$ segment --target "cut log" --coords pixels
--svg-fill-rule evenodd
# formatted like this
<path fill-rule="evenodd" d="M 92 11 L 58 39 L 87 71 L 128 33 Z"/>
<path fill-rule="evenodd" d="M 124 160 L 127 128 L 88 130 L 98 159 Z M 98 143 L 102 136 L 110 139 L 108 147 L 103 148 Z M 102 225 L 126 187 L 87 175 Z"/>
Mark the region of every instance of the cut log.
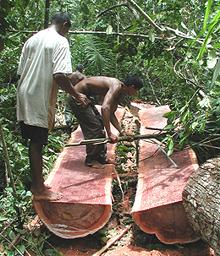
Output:
<path fill-rule="evenodd" d="M 199 239 L 198 235 L 193 230 L 187 219 L 182 203 L 182 192 L 189 177 L 198 166 L 195 154 L 192 150 L 186 150 L 178 152 L 174 152 L 170 159 L 166 155 L 159 145 L 155 143 L 157 141 L 147 140 L 141 140 L 140 145 L 138 175 L 138 182 L 135 200 L 132 210 L 132 215 L 135 222 L 144 232 L 156 235 L 161 242 L 169 244 L 178 243 L 186 243 L 193 242 Z M 139 110 L 139 115 L 141 124 L 140 133 L 143 134 L 149 133 L 150 134 L 159 132 L 144 127 L 164 128 L 166 124 L 166 119 L 162 116 L 169 111 L 169 106 L 163 106 Z"/>
<path fill-rule="evenodd" d="M 216 251 L 216 255 L 219 256 L 220 254 L 220 195 L 219 191 L 220 187 L 220 158 L 213 158 L 215 159 L 210 159 L 201 166 L 190 178 L 183 192 L 183 202 L 187 216 L 195 231 L 202 236 L 203 239 L 208 242 L 211 247 Z"/>
<path fill-rule="evenodd" d="M 51 231 L 58 236 L 70 239 L 78 237 L 82 237 L 95 232 L 104 226 L 110 218 L 112 209 L 111 192 L 112 173 L 114 170 L 114 165 L 110 164 L 104 165 L 99 168 L 87 167 L 84 164 L 84 160 L 86 155 L 85 146 L 81 146 L 77 147 L 69 147 L 64 149 L 58 158 L 55 165 L 46 182 L 51 186 L 53 191 L 60 193 L 64 196 L 61 199 L 55 202 L 43 201 L 38 201 L 34 200 L 34 206 L 38 215 L 42 221 L 48 228 Z M 73 132 L 69 143 L 81 140 L 83 137 L 80 127 L 77 130 Z M 115 144 L 108 144 L 108 157 L 113 158 Z M 119 119 L 122 118 L 124 110 L 119 108 L 116 114 Z"/>

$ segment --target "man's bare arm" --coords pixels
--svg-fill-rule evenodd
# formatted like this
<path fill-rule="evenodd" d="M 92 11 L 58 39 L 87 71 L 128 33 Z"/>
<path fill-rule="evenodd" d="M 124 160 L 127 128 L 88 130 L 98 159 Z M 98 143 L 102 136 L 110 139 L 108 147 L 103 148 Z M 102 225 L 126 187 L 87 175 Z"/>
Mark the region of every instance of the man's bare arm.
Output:
<path fill-rule="evenodd" d="M 74 96 L 76 100 L 84 105 L 87 105 L 88 103 L 88 98 L 83 94 L 76 92 L 75 88 L 74 87 L 71 83 L 68 77 L 61 73 L 58 73 L 54 75 L 54 78 L 56 82 L 64 91 L 68 93 L 72 96 Z"/>
<path fill-rule="evenodd" d="M 119 131 L 120 134 L 122 130 L 122 129 L 119 123 L 117 118 L 113 112 L 110 116 L 110 121 L 115 128 Z"/>
<path fill-rule="evenodd" d="M 112 115 L 111 112 L 113 108 L 116 104 L 116 102 L 115 102 L 118 96 L 119 92 L 121 88 L 121 84 L 118 82 L 114 84 L 113 84 L 111 88 L 109 88 L 109 90 L 105 96 L 104 99 L 101 110 L 103 119 L 104 126 L 106 130 L 108 136 L 111 140 L 113 142 L 117 142 L 117 136 L 113 134 L 112 134 L 110 125 L 111 115 Z"/>

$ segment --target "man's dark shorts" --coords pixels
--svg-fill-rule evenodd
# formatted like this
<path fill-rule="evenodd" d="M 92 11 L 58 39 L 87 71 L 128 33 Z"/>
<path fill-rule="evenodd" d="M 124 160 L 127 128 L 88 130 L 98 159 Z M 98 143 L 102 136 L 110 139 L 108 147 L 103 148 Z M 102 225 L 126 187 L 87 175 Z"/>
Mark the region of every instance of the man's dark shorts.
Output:
<path fill-rule="evenodd" d="M 20 121 L 20 125 L 22 138 L 26 139 L 30 139 L 33 142 L 43 144 L 47 144 L 48 142 L 48 130 L 49 129 L 40 127 L 28 125 L 26 124 L 22 121 L 21 123 Z"/>

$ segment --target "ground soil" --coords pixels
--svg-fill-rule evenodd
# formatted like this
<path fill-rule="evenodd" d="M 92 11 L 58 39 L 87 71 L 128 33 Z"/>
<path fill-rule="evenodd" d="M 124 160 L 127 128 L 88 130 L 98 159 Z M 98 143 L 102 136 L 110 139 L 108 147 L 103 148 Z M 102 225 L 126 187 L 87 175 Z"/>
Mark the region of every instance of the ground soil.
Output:
<path fill-rule="evenodd" d="M 101 255 L 106 256 L 213 256 L 215 255 L 213 251 L 207 244 L 200 240 L 198 242 L 186 245 L 167 245 L 160 243 L 155 236 L 145 234 L 139 230 L 134 232 L 132 228 L 126 235 L 119 240 Z M 96 234 L 88 236 L 84 238 L 80 238 L 71 240 L 67 240 L 63 239 L 53 236 L 49 239 L 50 244 L 56 247 L 57 250 L 65 256 L 91 256 L 101 249 L 104 245 L 102 234 L 98 231 Z M 119 228 L 116 229 L 119 231 Z M 139 235 L 136 233 L 139 232 Z"/>

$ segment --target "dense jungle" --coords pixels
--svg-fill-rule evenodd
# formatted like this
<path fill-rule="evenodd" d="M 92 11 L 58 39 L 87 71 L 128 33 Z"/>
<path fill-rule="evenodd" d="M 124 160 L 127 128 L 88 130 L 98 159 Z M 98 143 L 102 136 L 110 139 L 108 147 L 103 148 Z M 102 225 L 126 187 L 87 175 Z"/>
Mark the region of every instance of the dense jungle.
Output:
<path fill-rule="evenodd" d="M 18 80 L 17 71 L 19 59 L 24 42 L 32 35 L 42 29 L 48 27 L 51 15 L 57 11 L 66 11 L 71 14 L 72 26 L 68 34 L 68 39 L 70 46 L 73 70 L 79 62 L 84 65 L 86 76 L 104 76 L 115 77 L 123 81 L 126 74 L 133 73 L 140 74 L 144 82 L 144 86 L 139 93 L 133 100 L 158 106 L 169 105 L 171 111 L 166 114 L 168 123 L 164 130 L 166 135 L 162 138 L 168 156 L 172 155 L 174 149 L 182 149 L 189 145 L 195 150 L 199 164 L 218 155 L 220 148 L 220 54 L 220 2 L 216 0 L 192 0 L 184 1 L 164 0 L 130 0 L 124 1 L 114 0 L 110 1 L 98 0 L 53 1 L 47 0 L 0 0 L 0 7 L 1 12 L 0 17 L 0 255 L 62 255 L 49 240 L 51 233 L 46 229 L 30 231 L 28 227 L 35 217 L 35 213 L 32 207 L 32 194 L 30 190 L 30 172 L 26 142 L 21 137 L 19 128 L 16 118 L 16 91 Z M 48 175 L 56 159 L 69 137 L 69 131 L 65 126 L 52 130 L 49 136 L 49 142 L 44 151 L 44 176 Z M 62 115 L 66 93 L 59 89 L 57 105 L 57 116 Z M 127 153 L 122 145 L 119 149 L 123 155 L 123 149 Z M 104 245 L 105 240 L 102 235 Z"/>

